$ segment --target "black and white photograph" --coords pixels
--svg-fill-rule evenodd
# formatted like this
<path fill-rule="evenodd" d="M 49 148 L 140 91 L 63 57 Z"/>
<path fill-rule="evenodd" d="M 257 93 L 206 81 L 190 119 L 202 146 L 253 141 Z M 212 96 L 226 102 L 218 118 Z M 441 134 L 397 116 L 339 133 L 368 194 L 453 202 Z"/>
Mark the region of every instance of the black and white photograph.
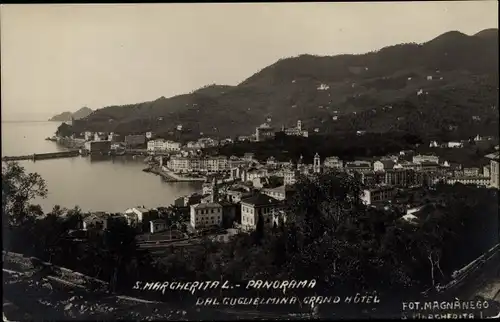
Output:
<path fill-rule="evenodd" d="M 63 4 L 1 4 L 0 11 L 3 310 L 3 321 L 142 320 L 150 321 L 416 319 L 500 319 L 499 92 L 498 0 L 474 1 L 181 3 Z"/>

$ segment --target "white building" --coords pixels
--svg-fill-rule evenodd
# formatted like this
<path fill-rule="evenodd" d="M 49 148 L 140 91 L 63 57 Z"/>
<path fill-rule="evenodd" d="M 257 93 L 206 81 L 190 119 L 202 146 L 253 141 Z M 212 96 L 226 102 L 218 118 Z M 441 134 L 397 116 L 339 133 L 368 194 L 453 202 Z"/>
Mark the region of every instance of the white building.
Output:
<path fill-rule="evenodd" d="M 385 171 L 389 169 L 393 169 L 396 164 L 397 163 L 392 160 L 379 160 L 374 162 L 373 167 L 374 171 Z"/>
<path fill-rule="evenodd" d="M 272 228 L 278 215 L 279 216 L 283 206 L 282 202 L 273 198 L 263 194 L 259 194 L 241 201 L 241 225 L 244 230 L 248 231 L 255 230 L 260 216 L 264 221 L 264 227 Z"/>
<path fill-rule="evenodd" d="M 87 131 L 84 133 L 84 137 L 86 141 L 93 141 L 94 139 L 94 132 L 88 131 Z"/>
<path fill-rule="evenodd" d="M 269 124 L 265 123 L 257 127 L 255 131 L 255 135 L 256 141 L 263 141 L 274 138 L 275 136 L 275 130 Z"/>
<path fill-rule="evenodd" d="M 295 188 L 285 185 L 274 188 L 265 188 L 261 190 L 262 193 L 275 199 L 279 201 L 281 201 L 286 200 L 286 199 L 291 197 L 295 192 Z"/>
<path fill-rule="evenodd" d="M 138 223 L 140 223 L 143 221 L 146 214 L 149 213 L 150 210 L 144 207 L 132 207 L 134 208 L 130 208 L 125 211 L 125 215 L 128 217 L 132 217 L 129 215 L 135 216 L 135 219 L 136 217 Z"/>
<path fill-rule="evenodd" d="M 419 163 L 428 162 L 435 163 L 439 163 L 439 157 L 434 155 L 415 155 L 417 156 L 413 156 L 413 163 Z"/>
<path fill-rule="evenodd" d="M 366 205 L 370 205 L 377 202 L 383 202 L 391 200 L 394 195 L 396 191 L 393 187 L 387 186 L 378 186 L 380 187 L 376 187 L 369 189 L 364 189 L 361 198 L 362 202 Z"/>
<path fill-rule="evenodd" d="M 145 133 L 146 138 L 148 139 L 152 139 L 154 135 L 154 133 L 150 131 L 149 131 Z"/>
<path fill-rule="evenodd" d="M 294 169 L 286 169 L 283 171 L 284 183 L 286 185 L 292 185 L 296 183 L 299 175 L 300 175 L 300 172 L 298 170 Z"/>
<path fill-rule="evenodd" d="M 180 151 L 182 146 L 183 145 L 179 142 L 178 142 L 167 140 L 166 143 L 166 150 L 169 151 Z"/>
<path fill-rule="evenodd" d="M 488 177 L 467 177 L 463 176 L 465 177 L 456 177 L 448 178 L 445 183 L 452 185 L 456 183 L 460 183 L 466 185 L 473 185 L 481 187 L 486 187 L 490 186 L 490 178 Z"/>
<path fill-rule="evenodd" d="M 115 142 L 117 142 L 121 141 L 122 137 L 122 136 L 116 133 L 112 132 L 108 134 L 108 141 Z"/>
<path fill-rule="evenodd" d="M 165 149 L 165 140 L 163 139 L 157 139 L 155 140 L 151 140 L 147 142 L 147 150 L 150 151 L 164 151 Z"/>
<path fill-rule="evenodd" d="M 459 142 L 448 142 L 447 145 L 448 148 L 461 148 L 463 147 L 463 143 Z"/>
<path fill-rule="evenodd" d="M 152 140 L 148 141 L 147 146 L 147 150 L 150 151 L 167 152 L 165 151 L 174 152 L 180 151 L 181 147 L 181 143 L 162 139 L 154 139 L 156 140 Z"/>
<path fill-rule="evenodd" d="M 95 133 L 94 134 L 94 140 L 92 141 L 104 141 L 108 140 L 108 135 L 106 133 L 102 132 L 97 132 Z"/>
<path fill-rule="evenodd" d="M 190 206 L 190 223 L 192 228 L 197 229 L 203 228 L 207 228 L 211 226 L 222 226 L 222 205 L 218 203 L 198 203 Z"/>
<path fill-rule="evenodd" d="M 165 220 L 159 219 L 154 219 L 156 220 L 152 220 L 149 222 L 150 226 L 150 233 L 153 234 L 159 232 L 164 231 L 167 229 L 167 225 Z"/>
<path fill-rule="evenodd" d="M 293 128 L 286 128 L 286 130 L 283 126 L 282 132 L 283 130 L 285 134 L 289 136 L 299 136 L 308 137 L 308 131 L 307 131 L 302 128 L 302 124 L 301 120 L 298 120 L 297 122 L 297 126 Z"/>
<path fill-rule="evenodd" d="M 490 187 L 494 188 L 499 189 L 500 174 L 499 171 L 499 153 L 497 150 L 497 152 L 486 155 L 487 158 L 490 159 Z"/>
<path fill-rule="evenodd" d="M 339 157 L 333 156 L 329 156 L 331 157 L 326 157 L 323 163 L 323 166 L 327 168 L 338 169 L 342 169 L 343 167 L 343 161 L 338 158 Z"/>

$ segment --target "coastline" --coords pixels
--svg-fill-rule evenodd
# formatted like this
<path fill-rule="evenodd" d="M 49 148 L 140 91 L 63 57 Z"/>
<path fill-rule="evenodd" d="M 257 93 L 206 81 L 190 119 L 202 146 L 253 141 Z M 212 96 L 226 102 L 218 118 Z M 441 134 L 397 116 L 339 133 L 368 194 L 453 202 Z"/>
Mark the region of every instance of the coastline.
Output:
<path fill-rule="evenodd" d="M 166 171 L 157 166 L 152 166 L 154 167 L 148 167 L 143 170 L 145 172 L 151 173 L 157 175 L 158 175 L 165 179 L 169 182 L 205 182 L 207 178 L 202 178 L 184 177 L 176 174 L 170 171 Z"/>

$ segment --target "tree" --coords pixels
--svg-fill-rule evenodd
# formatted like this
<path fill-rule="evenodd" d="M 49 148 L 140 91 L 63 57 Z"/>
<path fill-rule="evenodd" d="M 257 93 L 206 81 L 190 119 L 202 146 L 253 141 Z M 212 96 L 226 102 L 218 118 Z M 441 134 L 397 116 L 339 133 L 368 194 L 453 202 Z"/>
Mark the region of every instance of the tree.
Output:
<path fill-rule="evenodd" d="M 30 201 L 38 197 L 45 198 L 47 194 L 46 184 L 42 177 L 36 173 L 26 173 L 25 169 L 16 162 L 7 162 L 2 164 L 2 197 L 3 215 L 8 217 L 4 222 L 14 226 L 19 225 L 26 221 L 30 215 L 35 215 L 31 206 Z"/>
<path fill-rule="evenodd" d="M 43 215 L 43 213 L 40 206 L 33 205 L 29 202 L 37 197 L 45 198 L 47 193 L 46 183 L 38 173 L 26 173 L 25 169 L 16 162 L 7 162 L 2 164 L 2 212 L 4 249 L 9 250 L 13 248 L 19 251 L 26 250 L 34 245 L 33 235 L 34 223 L 36 219 Z"/>

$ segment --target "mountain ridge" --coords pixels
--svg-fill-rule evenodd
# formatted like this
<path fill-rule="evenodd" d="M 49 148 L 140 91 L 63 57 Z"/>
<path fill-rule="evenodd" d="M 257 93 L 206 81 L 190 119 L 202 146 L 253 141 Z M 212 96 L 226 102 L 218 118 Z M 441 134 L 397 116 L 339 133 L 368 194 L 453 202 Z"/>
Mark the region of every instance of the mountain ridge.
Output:
<path fill-rule="evenodd" d="M 223 137 L 247 134 L 268 117 L 272 117 L 274 126 L 291 125 L 301 118 L 308 128 L 320 127 L 321 131 L 355 130 L 355 125 L 350 128 L 330 122 L 334 115 L 347 115 L 414 99 L 420 90 L 436 99 L 434 105 L 443 105 L 442 109 L 450 110 L 453 105 L 469 104 L 472 109 L 486 105 L 498 105 L 498 29 L 486 29 L 471 36 L 455 31 L 447 32 L 421 44 L 409 43 L 385 47 L 379 50 L 357 55 L 318 56 L 306 54 L 295 57 L 282 59 L 262 69 L 235 86 L 211 84 L 189 93 L 153 101 L 122 106 L 110 106 L 99 109 L 84 119 L 75 128 L 75 132 L 85 129 L 124 132 L 141 132 L 149 130 L 160 132 L 174 132 L 177 125 L 182 123 L 185 132 L 193 136 L 208 135 Z M 475 92 L 474 101 L 469 102 L 467 97 L 448 95 L 446 101 L 439 101 L 439 95 L 433 95 L 442 89 L 448 92 L 452 88 Z M 389 130 L 389 126 L 381 126 L 380 131 Z M 498 109 L 485 112 L 499 113 Z M 484 128 L 491 133 L 491 126 Z M 135 107 L 130 110 L 123 107 Z"/>

